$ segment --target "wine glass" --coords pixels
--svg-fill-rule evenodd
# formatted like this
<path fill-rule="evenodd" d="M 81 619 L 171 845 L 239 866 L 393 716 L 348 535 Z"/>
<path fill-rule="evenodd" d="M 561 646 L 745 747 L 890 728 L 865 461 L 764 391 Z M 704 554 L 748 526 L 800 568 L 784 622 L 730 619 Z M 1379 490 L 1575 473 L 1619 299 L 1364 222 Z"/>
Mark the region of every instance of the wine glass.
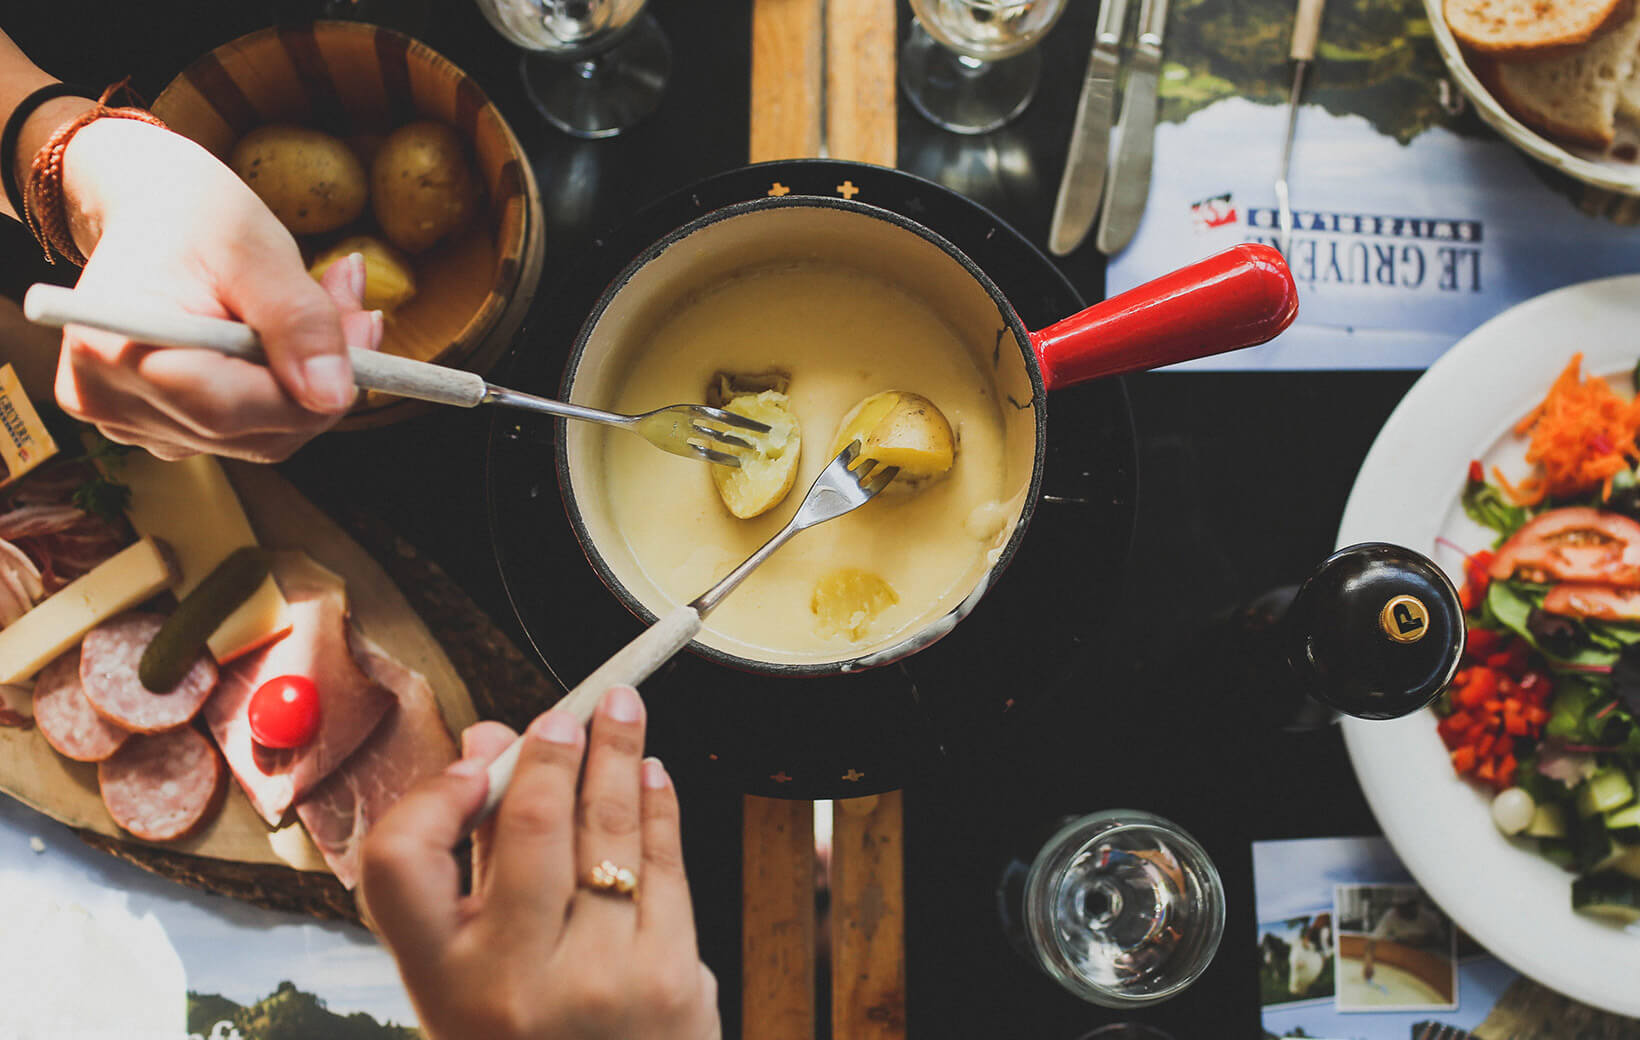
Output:
<path fill-rule="evenodd" d="M 910 0 L 916 18 L 900 58 L 900 84 L 914 107 L 933 123 L 956 133 L 977 134 L 999 128 L 1020 114 L 1033 98 L 1040 76 L 1041 58 L 1035 47 L 1063 13 L 1066 0 Z"/>
<path fill-rule="evenodd" d="M 659 103 L 671 70 L 671 50 L 654 17 L 644 12 L 645 0 L 476 0 L 479 8 L 498 33 L 525 50 L 519 66 L 529 98 L 548 121 L 567 133 L 586 139 L 614 136 L 653 111 Z"/>
<path fill-rule="evenodd" d="M 1070 820 L 1038 850 L 1028 868 L 1005 872 L 1002 891 L 1005 925 L 1010 912 L 1018 912 L 1024 947 L 1041 969 L 1078 997 L 1106 1007 L 1131 1008 L 1163 1001 L 1188 987 L 1210 964 L 1222 937 L 1225 912 L 1223 887 L 1216 868 L 1202 847 L 1177 824 L 1138 810 L 1110 810 Z"/>

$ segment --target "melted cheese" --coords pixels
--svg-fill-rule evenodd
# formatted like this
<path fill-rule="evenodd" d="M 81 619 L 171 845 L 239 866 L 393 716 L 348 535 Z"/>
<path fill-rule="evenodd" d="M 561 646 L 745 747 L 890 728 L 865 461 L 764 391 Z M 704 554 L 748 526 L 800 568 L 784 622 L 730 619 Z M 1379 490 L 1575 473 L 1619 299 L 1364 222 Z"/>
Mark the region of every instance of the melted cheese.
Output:
<path fill-rule="evenodd" d="M 625 367 L 615 409 L 633 413 L 681 401 L 701 400 L 717 371 L 754 372 L 777 368 L 790 373 L 790 406 L 802 425 L 802 457 L 794 488 L 782 504 L 751 521 L 733 518 L 716 495 L 707 466 L 658 451 L 638 437 L 616 433 L 605 437 L 603 459 L 612 521 L 653 590 L 627 583 L 658 614 L 705 591 L 783 526 L 830 457 L 825 454 L 844 416 L 866 396 L 901 388 L 927 396 L 946 415 L 959 440 L 956 460 L 949 477 L 912 496 L 881 496 L 855 512 L 799 534 L 764 564 L 708 617 L 701 640 L 742 657 L 834 661 L 907 637 L 959 603 L 980 580 L 1012 513 L 1003 503 L 1003 426 L 993 386 L 954 333 L 930 307 L 899 289 L 837 265 L 773 266 L 741 275 L 689 300 L 658 327 Z M 899 594 L 858 635 L 820 623 L 811 606 L 820 579 L 844 566 L 878 575 Z"/>

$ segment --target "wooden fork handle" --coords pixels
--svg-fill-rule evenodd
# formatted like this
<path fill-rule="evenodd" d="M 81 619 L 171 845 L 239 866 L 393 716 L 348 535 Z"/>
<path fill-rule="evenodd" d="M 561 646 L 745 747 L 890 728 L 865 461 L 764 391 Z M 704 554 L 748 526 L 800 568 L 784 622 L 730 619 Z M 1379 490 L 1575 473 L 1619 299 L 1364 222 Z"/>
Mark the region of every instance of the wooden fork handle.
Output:
<path fill-rule="evenodd" d="M 244 323 L 189 313 L 176 308 L 158 307 L 144 300 L 99 296 L 57 286 L 36 284 L 24 296 L 24 313 L 31 322 L 57 327 L 72 324 L 113 332 L 142 343 L 168 347 L 204 349 L 259 364 L 267 362 L 257 333 Z M 482 403 L 489 387 L 478 374 L 393 355 L 354 348 L 349 351 L 356 386 L 398 396 L 470 408 Z"/>
<path fill-rule="evenodd" d="M 588 723 L 604 693 L 614 685 L 636 686 L 649 677 L 695 637 L 702 628 L 701 616 L 692 605 L 682 605 L 664 616 L 619 651 L 554 705 L 569 710 L 584 724 Z M 473 822 L 474 827 L 495 809 L 509 784 L 525 739 L 520 736 L 488 768 L 489 787 L 483 807 Z"/>

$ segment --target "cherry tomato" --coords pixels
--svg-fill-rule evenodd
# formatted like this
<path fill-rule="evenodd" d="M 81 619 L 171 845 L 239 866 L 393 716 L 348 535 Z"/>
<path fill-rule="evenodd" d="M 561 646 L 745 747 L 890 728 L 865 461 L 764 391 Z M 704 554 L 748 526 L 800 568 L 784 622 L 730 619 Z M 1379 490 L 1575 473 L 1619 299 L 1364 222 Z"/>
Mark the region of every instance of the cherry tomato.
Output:
<path fill-rule="evenodd" d="M 266 747 L 280 749 L 300 748 L 312 740 L 318 729 L 320 712 L 319 693 L 312 679 L 299 675 L 284 675 L 265 681 L 254 693 L 248 705 L 248 717 L 252 735 L 256 742 Z"/>

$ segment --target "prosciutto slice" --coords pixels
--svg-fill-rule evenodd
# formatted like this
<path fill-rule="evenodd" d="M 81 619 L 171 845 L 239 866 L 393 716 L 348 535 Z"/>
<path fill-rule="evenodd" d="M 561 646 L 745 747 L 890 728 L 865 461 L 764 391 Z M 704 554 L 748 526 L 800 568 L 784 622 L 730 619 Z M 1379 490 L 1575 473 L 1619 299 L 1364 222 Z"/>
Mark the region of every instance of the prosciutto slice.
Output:
<path fill-rule="evenodd" d="M 355 753 L 296 809 L 298 816 L 334 874 L 351 890 L 358 881 L 360 846 L 369 829 L 415 783 L 438 772 L 458 757 L 456 745 L 446 728 L 430 685 L 421 674 L 401 665 L 359 633 L 351 633 L 352 649 L 359 664 L 375 681 L 395 692 L 398 704 L 383 723 Z"/>
<path fill-rule="evenodd" d="M 279 825 L 292 806 L 320 784 L 371 735 L 395 704 L 394 694 L 366 674 L 354 660 L 348 646 L 345 587 L 339 578 L 301 553 L 279 553 L 272 571 L 290 606 L 292 629 L 285 637 L 222 668 L 216 694 L 207 702 L 203 713 L 231 769 L 255 808 L 270 824 Z M 253 694 L 265 681 L 283 675 L 303 675 L 313 680 L 320 693 L 319 731 L 308 744 L 298 749 L 274 750 L 259 746 L 252 737 L 247 709 Z"/>
<path fill-rule="evenodd" d="M 25 552 L 4 538 L 0 538 L 0 628 L 4 628 L 25 614 L 44 596 L 45 588 L 41 573 Z"/>

